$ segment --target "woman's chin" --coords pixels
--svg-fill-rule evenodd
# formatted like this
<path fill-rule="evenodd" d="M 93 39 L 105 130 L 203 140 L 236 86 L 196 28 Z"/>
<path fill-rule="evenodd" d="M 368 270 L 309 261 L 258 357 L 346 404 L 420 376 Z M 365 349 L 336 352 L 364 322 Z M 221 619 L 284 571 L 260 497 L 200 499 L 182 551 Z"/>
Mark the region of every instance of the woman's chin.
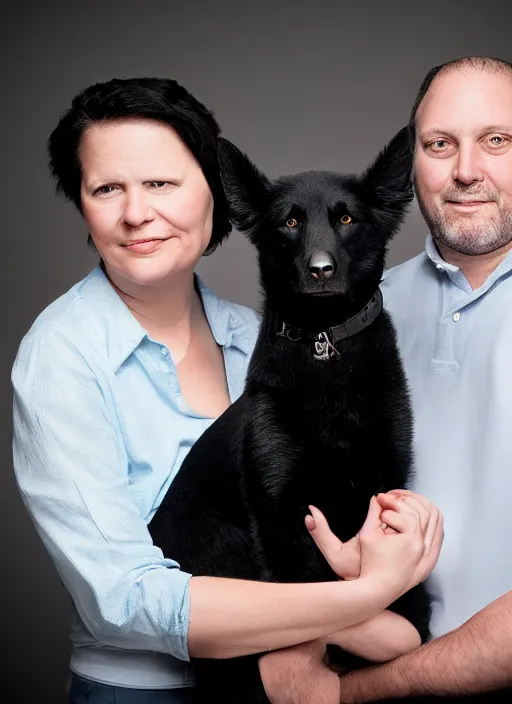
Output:
<path fill-rule="evenodd" d="M 192 277 L 196 261 L 190 263 L 186 263 L 182 261 L 173 263 L 165 263 L 147 259 L 134 263 L 129 266 L 106 266 L 107 273 L 114 284 L 121 289 L 127 287 L 131 288 L 135 287 L 152 288 L 166 287 L 171 281 L 175 287 L 177 279 L 184 280 Z"/>

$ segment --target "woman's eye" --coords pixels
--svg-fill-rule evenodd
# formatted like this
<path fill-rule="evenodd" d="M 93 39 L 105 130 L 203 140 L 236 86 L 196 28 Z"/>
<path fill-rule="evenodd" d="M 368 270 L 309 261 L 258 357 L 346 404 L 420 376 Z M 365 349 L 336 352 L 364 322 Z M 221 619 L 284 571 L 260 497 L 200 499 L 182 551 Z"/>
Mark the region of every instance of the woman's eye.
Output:
<path fill-rule="evenodd" d="M 286 222 L 286 226 L 291 229 L 297 228 L 299 223 L 298 223 L 297 219 L 293 218 L 289 218 Z"/>
<path fill-rule="evenodd" d="M 93 195 L 107 195 L 115 191 L 117 187 L 112 185 L 104 185 L 94 190 Z"/>
<path fill-rule="evenodd" d="M 347 213 L 340 218 L 340 222 L 344 225 L 350 224 L 352 222 L 352 218 Z"/>

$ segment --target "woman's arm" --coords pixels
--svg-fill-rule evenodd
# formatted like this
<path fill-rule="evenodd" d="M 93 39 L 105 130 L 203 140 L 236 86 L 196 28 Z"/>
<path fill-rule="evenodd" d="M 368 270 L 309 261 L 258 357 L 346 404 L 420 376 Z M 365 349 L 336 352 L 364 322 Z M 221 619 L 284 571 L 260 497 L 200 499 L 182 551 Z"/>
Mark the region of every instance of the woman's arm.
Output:
<path fill-rule="evenodd" d="M 190 655 L 197 657 L 226 658 L 283 648 L 325 636 L 335 628 L 340 629 L 362 621 L 383 610 L 390 600 L 384 589 L 379 590 L 372 579 L 349 582 L 336 582 L 301 584 L 281 584 L 202 577 L 193 577 L 190 582 L 191 610 L 189 633 Z"/>
<path fill-rule="evenodd" d="M 14 466 L 21 493 L 38 531 L 87 628 L 101 642 L 119 647 L 167 652 L 186 660 L 190 654 L 200 657 L 229 657 L 278 648 L 317 638 L 375 616 L 417 580 L 425 555 L 425 539 L 416 516 L 405 520 L 402 533 L 386 537 L 379 528 L 379 508 L 374 500 L 362 553 L 365 572 L 357 581 L 291 585 L 196 577 L 181 572 L 174 561 L 164 559 L 160 549 L 155 546 L 128 489 L 128 461 L 123 443 L 115 431 L 115 411 L 106 403 L 103 387 L 80 352 L 54 329 L 23 340 L 13 371 L 14 405 Z"/>
<path fill-rule="evenodd" d="M 425 500 L 411 496 L 405 501 L 387 498 L 383 500 L 388 508 L 383 513 L 376 497 L 371 500 L 367 518 L 358 536 L 361 553 L 361 574 L 356 580 L 311 584 L 271 584 L 207 578 L 191 578 L 191 612 L 189 643 L 191 653 L 197 657 L 224 658 L 281 648 L 321 638 L 377 616 L 393 601 L 425 578 L 437 560 L 442 542 L 442 518 L 438 510 Z M 401 623 L 399 630 L 408 645 L 412 642 L 411 633 Z M 386 516 L 386 523 L 395 530 L 391 534 L 382 529 L 381 516 Z M 324 545 L 324 556 L 336 559 Z"/>
<path fill-rule="evenodd" d="M 389 610 L 385 610 L 378 615 L 370 619 L 332 634 L 323 639 L 325 643 L 338 645 L 345 650 L 367 660 L 374 662 L 383 662 L 393 659 L 414 649 L 421 645 L 421 638 L 416 628 L 405 618 Z"/>
<path fill-rule="evenodd" d="M 13 453 L 15 476 L 24 502 L 39 534 L 87 629 L 102 643 L 126 649 L 144 649 L 170 653 L 181 659 L 188 659 L 189 575 L 180 571 L 176 562 L 164 558 L 160 549 L 152 544 L 151 537 L 129 490 L 129 467 L 123 441 L 115 430 L 115 412 L 103 394 L 108 382 L 98 378 L 80 352 L 58 332 L 48 330 L 23 338 L 12 372 L 14 401 L 13 416 Z"/>

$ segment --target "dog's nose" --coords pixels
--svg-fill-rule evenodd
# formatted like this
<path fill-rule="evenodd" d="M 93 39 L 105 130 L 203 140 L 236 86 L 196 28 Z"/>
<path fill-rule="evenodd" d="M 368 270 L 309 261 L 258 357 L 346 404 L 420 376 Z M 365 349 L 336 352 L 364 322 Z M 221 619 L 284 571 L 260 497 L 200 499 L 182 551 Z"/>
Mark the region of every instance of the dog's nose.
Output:
<path fill-rule="evenodd" d="M 311 257 L 308 266 L 313 277 L 317 280 L 324 280 L 330 278 L 333 274 L 335 270 L 335 262 L 332 256 L 327 251 L 317 251 Z"/>

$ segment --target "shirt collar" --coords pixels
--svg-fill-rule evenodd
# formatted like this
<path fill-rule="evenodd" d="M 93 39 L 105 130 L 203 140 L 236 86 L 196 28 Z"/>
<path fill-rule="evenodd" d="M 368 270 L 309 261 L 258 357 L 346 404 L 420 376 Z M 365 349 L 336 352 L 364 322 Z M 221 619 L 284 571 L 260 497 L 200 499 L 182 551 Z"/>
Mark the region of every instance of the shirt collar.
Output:
<path fill-rule="evenodd" d="M 145 339 L 150 340 L 149 334 L 136 319 L 113 288 L 101 267 L 97 266 L 85 279 L 81 288 L 82 297 L 95 308 L 100 324 L 104 326 L 107 354 L 111 360 L 113 371 L 117 372 L 122 365 Z M 234 346 L 246 354 L 250 353 L 254 345 L 254 333 L 247 321 L 237 310 L 237 306 L 219 298 L 206 286 L 197 274 L 195 274 L 197 288 L 201 296 L 206 316 L 214 337 L 218 345 L 226 347 Z"/>
<path fill-rule="evenodd" d="M 429 233 L 427 236 L 425 246 L 425 251 L 427 256 L 433 263 L 438 270 L 442 270 L 448 272 L 455 272 L 459 271 L 459 267 L 449 263 L 444 260 L 438 250 L 432 235 Z"/>
<path fill-rule="evenodd" d="M 425 248 L 425 252 L 427 256 L 437 269 L 446 272 L 452 282 L 469 293 L 474 293 L 471 288 L 460 268 L 445 261 L 442 257 L 430 232 L 426 239 Z M 497 280 L 512 272 L 512 249 L 504 259 L 489 276 L 483 285 L 477 291 L 483 293 L 496 283 Z"/>
<path fill-rule="evenodd" d="M 96 319 L 103 328 L 107 354 L 111 362 L 115 373 L 127 358 L 140 344 L 148 335 L 147 331 L 142 327 L 113 288 L 101 267 L 97 267 L 91 271 L 82 284 L 80 292 L 84 300 L 95 309 Z"/>
<path fill-rule="evenodd" d="M 196 283 L 202 299 L 204 310 L 214 338 L 218 345 L 226 347 L 236 347 L 245 354 L 250 354 L 254 346 L 254 329 L 249 325 L 247 318 L 240 313 L 239 306 L 224 300 L 215 295 L 205 284 L 199 276 L 195 273 Z"/>

